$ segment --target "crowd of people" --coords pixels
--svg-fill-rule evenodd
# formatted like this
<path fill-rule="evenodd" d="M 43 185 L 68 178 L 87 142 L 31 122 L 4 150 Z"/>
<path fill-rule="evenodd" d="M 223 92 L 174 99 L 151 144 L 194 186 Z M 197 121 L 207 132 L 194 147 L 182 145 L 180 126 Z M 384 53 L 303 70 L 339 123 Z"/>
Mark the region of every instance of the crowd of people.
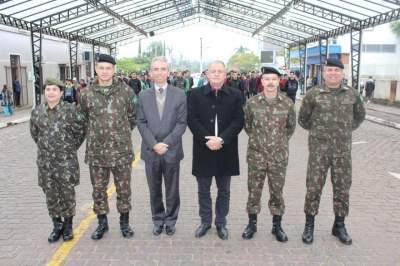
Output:
<path fill-rule="evenodd" d="M 273 67 L 263 67 L 259 73 L 250 73 L 248 85 L 255 82 L 258 93 L 244 102 L 246 90 L 240 89 L 248 78 L 233 71 L 228 74 L 224 62 L 216 60 L 212 62 L 203 76 L 203 86 L 185 91 L 185 79 L 190 84 L 189 73 L 170 73 L 167 58 L 157 57 L 152 60 L 149 74 L 151 78 L 150 88 L 145 89 L 137 75 L 115 78 L 115 59 L 108 55 L 100 54 L 95 65 L 97 76 L 88 89 L 82 88 L 75 95 L 73 91 L 65 92 L 72 84 L 54 80 L 47 80 L 44 89 L 45 103 L 36 106 L 31 115 L 30 132 L 38 147 L 37 163 L 39 185 L 45 194 L 48 212 L 53 222 L 53 229 L 48 238 L 49 243 L 57 241 L 62 237 L 66 241 L 73 239 L 73 218 L 76 213 L 75 187 L 79 184 L 80 175 L 77 151 L 86 138 L 85 163 L 89 164 L 89 174 L 92 186 L 93 210 L 97 216 L 98 225 L 90 237 L 94 240 L 100 240 L 109 229 L 107 216 L 109 212 L 107 186 L 112 173 L 116 187 L 120 229 L 123 238 L 134 237 L 134 231 L 130 224 L 132 163 L 135 157 L 130 132 L 137 126 L 142 139 L 141 146 L 141 157 L 145 163 L 145 170 L 149 191 L 154 236 L 164 232 L 170 236 L 175 235 L 180 206 L 179 182 L 180 174 L 180 163 L 184 158 L 182 138 L 187 126 L 193 135 L 192 158 L 192 173 L 197 182 L 200 223 L 194 234 L 198 239 L 208 233 L 214 220 L 218 237 L 223 240 L 228 239 L 227 216 L 229 212 L 231 177 L 240 175 L 239 167 L 238 136 L 243 128 L 249 136 L 246 159 L 248 168 L 248 189 L 247 212 L 249 221 L 241 236 L 245 239 L 251 239 L 257 231 L 257 216 L 261 209 L 262 188 L 267 178 L 270 196 L 268 205 L 272 218 L 272 233 L 277 241 L 284 242 L 289 240 L 282 226 L 282 220 L 285 210 L 283 192 L 289 155 L 289 141 L 296 128 L 296 113 L 294 108 L 296 80 L 294 73 L 290 73 L 285 85 L 280 84 L 282 73 Z M 330 167 L 333 190 L 333 206 L 335 217 L 331 233 L 344 244 L 349 245 L 353 242 L 343 222 L 349 213 L 349 196 L 352 177 L 351 170 L 351 147 L 352 131 L 359 127 L 365 117 L 363 102 L 357 90 L 343 84 L 343 65 L 338 59 L 328 59 L 323 70 L 324 83 L 313 88 L 305 95 L 299 111 L 298 124 L 309 132 L 309 157 L 305 184 L 306 190 L 304 207 L 305 223 L 302 239 L 304 243 L 311 244 L 314 239 L 314 223 L 327 173 Z M 217 193 L 214 216 L 210 189 L 213 178 L 217 185 Z M 73 98 L 78 95 L 77 105 L 62 100 L 68 96 Z M 164 204 L 162 183 L 166 194 Z"/>

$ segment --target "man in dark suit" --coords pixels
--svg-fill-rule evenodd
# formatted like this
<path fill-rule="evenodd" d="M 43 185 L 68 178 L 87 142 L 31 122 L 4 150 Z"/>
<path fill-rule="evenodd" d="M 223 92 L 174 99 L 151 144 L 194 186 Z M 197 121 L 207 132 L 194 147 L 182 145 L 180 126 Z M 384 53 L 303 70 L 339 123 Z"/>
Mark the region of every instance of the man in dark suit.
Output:
<path fill-rule="evenodd" d="M 210 193 L 210 188 L 212 181 L 212 177 L 215 176 L 218 192 L 215 209 L 215 223 L 219 237 L 224 240 L 228 238 L 228 231 L 226 227 L 226 217 L 229 211 L 230 191 L 230 184 L 231 176 L 239 175 L 238 140 L 238 135 L 242 129 L 244 121 L 240 91 L 224 85 L 226 78 L 226 71 L 224 63 L 220 61 L 215 61 L 209 65 L 207 76 L 209 83 L 206 85 L 192 90 L 188 98 L 188 125 L 193 134 L 193 159 L 192 174 L 197 177 L 198 186 L 199 208 L 199 214 L 201 218 L 201 224 L 197 229 L 195 233 L 196 238 L 204 236 L 211 227 L 212 219 L 212 203 Z"/>
<path fill-rule="evenodd" d="M 180 89 L 167 84 L 167 80 L 169 72 L 168 63 L 164 57 L 157 57 L 152 60 L 150 69 L 150 73 L 153 83 L 153 88 L 140 92 L 137 110 L 137 125 L 142 138 L 141 154 L 145 164 L 146 173 L 150 194 L 150 199 L 153 224 L 153 235 L 161 235 L 164 225 L 167 236 L 175 233 L 175 225 L 177 220 L 180 205 L 179 188 L 179 172 L 180 162 L 184 157 L 182 145 L 182 135 L 184 134 L 187 124 L 187 115 L 186 98 L 185 93 Z M 164 177 L 166 200 L 166 208 L 164 208 L 162 192 L 162 177 Z"/>

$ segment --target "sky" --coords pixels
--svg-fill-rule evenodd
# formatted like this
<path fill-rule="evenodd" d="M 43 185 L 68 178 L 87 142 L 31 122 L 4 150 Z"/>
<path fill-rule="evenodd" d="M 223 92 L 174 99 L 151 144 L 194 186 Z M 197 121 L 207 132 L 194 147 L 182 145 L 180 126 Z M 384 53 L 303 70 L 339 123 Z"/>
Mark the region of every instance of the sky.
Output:
<path fill-rule="evenodd" d="M 187 59 L 200 61 L 200 38 L 202 38 L 203 54 L 203 61 L 205 62 L 218 59 L 227 62 L 231 55 L 241 46 L 245 47 L 259 56 L 262 47 L 262 43 L 256 39 L 250 37 L 250 33 L 246 35 L 243 33 L 230 28 L 203 22 L 185 26 L 175 30 L 160 34 L 156 32 L 155 36 L 142 40 L 142 52 L 149 43 L 156 41 L 165 41 L 167 47 L 172 47 L 172 56 L 177 59 L 182 55 L 183 57 Z M 128 44 L 118 47 L 118 57 L 132 57 L 138 55 L 138 42 Z"/>

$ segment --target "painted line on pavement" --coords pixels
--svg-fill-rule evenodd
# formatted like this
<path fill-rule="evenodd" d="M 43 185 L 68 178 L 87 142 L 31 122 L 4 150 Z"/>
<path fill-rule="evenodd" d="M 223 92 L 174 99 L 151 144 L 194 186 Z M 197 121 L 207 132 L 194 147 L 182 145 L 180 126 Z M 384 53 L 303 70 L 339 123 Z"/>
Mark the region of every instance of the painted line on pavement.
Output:
<path fill-rule="evenodd" d="M 372 122 L 386 126 L 391 127 L 396 129 L 400 129 L 400 124 L 398 123 L 393 122 L 389 121 L 376 117 L 368 115 L 366 115 L 365 119 L 371 122 Z"/>
<path fill-rule="evenodd" d="M 398 173 L 391 172 L 389 171 L 388 173 L 396 178 L 400 179 L 400 174 Z"/>
<path fill-rule="evenodd" d="M 62 264 L 69 254 L 74 247 L 89 227 L 92 222 L 96 217 L 96 215 L 91 209 L 86 217 L 81 221 L 78 227 L 74 229 L 74 237 L 71 241 L 65 242 L 59 247 L 50 260 L 47 264 L 47 266 L 58 266 Z M 134 170 L 140 161 L 140 152 L 137 152 L 135 158 L 135 159 L 132 163 L 132 167 Z M 109 187 L 107 191 L 108 199 L 110 199 L 113 194 L 116 190 L 114 183 L 113 185 Z M 93 206 L 93 203 L 90 205 Z"/>
<path fill-rule="evenodd" d="M 368 143 L 365 141 L 359 141 L 351 143 L 354 145 L 364 144 Z"/>

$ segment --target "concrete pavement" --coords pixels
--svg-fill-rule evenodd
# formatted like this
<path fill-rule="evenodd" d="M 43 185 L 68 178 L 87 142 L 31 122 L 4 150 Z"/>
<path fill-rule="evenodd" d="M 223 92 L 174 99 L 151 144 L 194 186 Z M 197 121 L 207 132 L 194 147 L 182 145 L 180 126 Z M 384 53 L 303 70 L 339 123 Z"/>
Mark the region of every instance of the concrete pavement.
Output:
<path fill-rule="evenodd" d="M 400 180 L 389 173 L 400 173 L 400 136 L 398 130 L 365 121 L 354 134 L 353 157 L 353 182 L 351 192 L 350 217 L 346 221 L 349 233 L 353 236 L 353 246 L 343 246 L 330 233 L 333 220 L 332 201 L 332 188 L 328 178 L 321 201 L 320 212 L 316 219 L 315 242 L 310 246 L 304 245 L 300 239 L 304 224 L 303 208 L 305 192 L 305 180 L 307 156 L 307 133 L 298 126 L 290 144 L 290 158 L 284 192 L 286 207 L 283 225 L 290 239 L 286 244 L 278 243 L 270 233 L 272 219 L 267 208 L 268 189 L 264 188 L 262 211 L 259 220 L 259 231 L 252 241 L 242 240 L 241 234 L 247 222 L 247 215 L 245 209 L 247 197 L 247 166 L 245 162 L 247 136 L 242 132 L 239 145 L 241 166 L 241 176 L 233 178 L 231 189 L 231 205 L 228 223 L 231 238 L 227 241 L 220 241 L 214 228 L 202 239 L 194 239 L 194 231 L 199 223 L 196 180 L 191 174 L 191 133 L 187 131 L 184 138 L 185 157 L 181 166 L 181 209 L 176 234 L 170 237 L 163 234 L 159 237 L 153 237 L 147 185 L 142 161 L 137 165 L 132 173 L 133 208 L 131 219 L 135 229 L 135 237 L 129 241 L 120 236 L 114 193 L 110 201 L 111 212 L 109 216 L 110 230 L 103 240 L 93 241 L 89 236 L 96 226 L 96 221 L 90 223 L 80 239 L 62 261 L 64 265 L 254 265 L 399 265 L 400 257 L 398 250 L 400 238 L 400 211 L 399 204 Z M 53 255 L 63 247 L 63 241 L 53 244 L 47 243 L 47 237 L 51 229 L 51 221 L 47 214 L 43 193 L 37 185 L 36 148 L 29 136 L 27 123 L 0 130 L 1 163 L 0 170 L 0 265 L 44 265 L 53 261 Z M 76 229 L 91 213 L 91 187 L 87 167 L 83 162 L 84 146 L 79 152 L 81 171 L 81 183 L 77 188 L 77 214 L 73 222 Z M 133 135 L 135 149 L 139 150 L 140 138 L 136 129 Z M 214 203 L 216 193 L 213 187 Z"/>

